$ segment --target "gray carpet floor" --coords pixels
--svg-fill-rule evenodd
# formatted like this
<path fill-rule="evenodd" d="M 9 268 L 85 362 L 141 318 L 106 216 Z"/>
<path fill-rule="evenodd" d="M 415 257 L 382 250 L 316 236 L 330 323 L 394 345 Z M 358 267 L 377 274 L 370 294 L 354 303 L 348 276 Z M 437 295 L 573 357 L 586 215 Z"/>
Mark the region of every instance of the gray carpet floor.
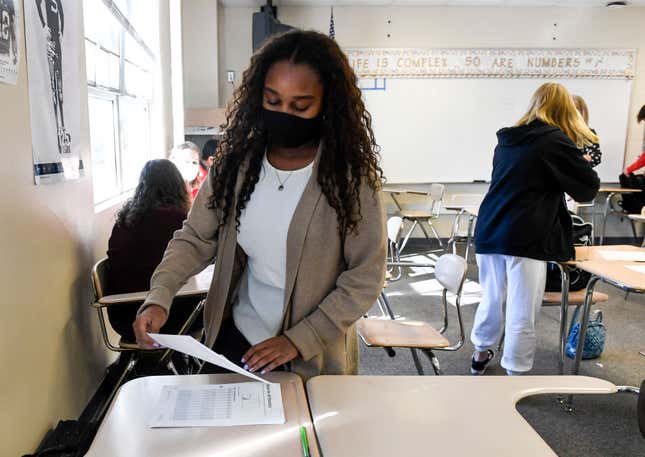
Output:
<path fill-rule="evenodd" d="M 527 398 L 518 403 L 518 410 L 560 457 L 590 456 L 645 457 L 645 441 L 639 433 L 636 411 L 636 396 L 628 394 L 575 396 L 573 412 L 565 412 L 554 396 L 548 395 Z M 645 358 L 638 351 L 645 351 L 645 295 L 630 294 L 626 300 L 624 292 L 600 283 L 595 289 L 609 294 L 610 300 L 595 307 L 603 311 L 607 332 L 606 348 L 599 359 L 583 361 L 580 374 L 609 380 L 617 385 L 639 386 L 645 375 Z M 392 283 L 387 289 L 389 300 L 396 314 L 409 319 L 429 321 L 439 328 L 441 320 L 440 296 L 418 295 L 413 287 L 415 283 L 434 278 L 431 273 L 409 277 L 410 270 L 406 269 L 402 280 Z M 531 375 L 557 375 L 559 316 L 559 307 L 542 307 L 537 325 L 538 343 L 534 366 Z M 383 349 L 366 347 L 360 343 L 360 375 L 418 375 L 409 350 L 397 350 L 394 358 L 389 357 Z M 469 336 L 477 305 L 462 306 L 466 336 L 466 342 L 460 350 L 455 352 L 436 352 L 445 375 L 468 375 L 473 348 Z M 505 431 L 494 428 L 495 420 L 494 410 L 490 416 L 492 427 L 465 431 L 474 436 L 478 433 L 497 433 L 503 441 Z M 446 335 L 453 342 L 457 336 L 457 323 L 454 307 L 449 307 L 450 325 Z M 499 366 L 499 353 L 486 371 L 486 376 L 504 375 L 505 371 Z M 477 281 L 477 267 L 471 254 L 467 277 Z M 421 357 L 426 376 L 434 376 L 429 360 Z M 380 311 L 375 307 L 369 314 L 378 315 Z M 572 363 L 567 358 L 567 368 Z M 569 317 L 574 310 L 570 307 Z"/>

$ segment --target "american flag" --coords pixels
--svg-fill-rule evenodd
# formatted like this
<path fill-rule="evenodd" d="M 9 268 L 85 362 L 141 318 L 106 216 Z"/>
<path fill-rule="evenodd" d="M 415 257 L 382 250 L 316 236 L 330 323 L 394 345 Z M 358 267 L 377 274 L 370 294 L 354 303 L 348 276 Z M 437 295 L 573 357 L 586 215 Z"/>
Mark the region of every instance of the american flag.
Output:
<path fill-rule="evenodd" d="M 333 39 L 335 39 L 335 29 L 334 24 L 333 5 L 331 8 L 331 12 L 329 30 L 329 36 Z"/>

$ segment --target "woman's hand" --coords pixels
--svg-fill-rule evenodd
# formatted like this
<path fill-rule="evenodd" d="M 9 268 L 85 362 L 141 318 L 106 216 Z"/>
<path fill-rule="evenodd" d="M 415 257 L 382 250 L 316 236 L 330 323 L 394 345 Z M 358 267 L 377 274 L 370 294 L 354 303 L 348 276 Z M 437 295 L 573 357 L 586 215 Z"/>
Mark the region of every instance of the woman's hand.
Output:
<path fill-rule="evenodd" d="M 592 159 L 591 155 L 588 154 L 584 154 L 583 157 L 586 161 L 591 162 L 592 162 L 593 159 Z"/>
<path fill-rule="evenodd" d="M 251 372 L 255 372 L 260 370 L 260 374 L 265 374 L 282 365 L 296 358 L 299 354 L 297 349 L 289 339 L 285 335 L 280 335 L 266 340 L 250 348 L 243 356 L 242 361 L 245 365 L 244 368 Z"/>
<path fill-rule="evenodd" d="M 133 324 L 133 328 L 137 343 L 142 349 L 152 349 L 160 346 L 146 334 L 149 332 L 152 333 L 158 333 L 160 329 L 165 323 L 167 316 L 165 309 L 161 306 L 152 304 L 146 307 L 137 317 Z"/>

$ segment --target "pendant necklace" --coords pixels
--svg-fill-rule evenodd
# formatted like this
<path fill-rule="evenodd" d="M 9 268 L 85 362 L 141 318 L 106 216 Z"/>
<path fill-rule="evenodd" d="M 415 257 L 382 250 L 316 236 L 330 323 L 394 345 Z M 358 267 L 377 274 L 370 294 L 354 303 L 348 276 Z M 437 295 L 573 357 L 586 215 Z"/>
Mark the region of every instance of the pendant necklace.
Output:
<path fill-rule="evenodd" d="M 293 171 L 290 172 L 284 180 L 284 181 L 280 179 L 279 173 L 278 173 L 277 169 L 274 168 L 275 175 L 279 182 L 278 190 L 281 191 L 285 190 L 284 189 L 284 185 L 291 176 L 293 172 Z"/>

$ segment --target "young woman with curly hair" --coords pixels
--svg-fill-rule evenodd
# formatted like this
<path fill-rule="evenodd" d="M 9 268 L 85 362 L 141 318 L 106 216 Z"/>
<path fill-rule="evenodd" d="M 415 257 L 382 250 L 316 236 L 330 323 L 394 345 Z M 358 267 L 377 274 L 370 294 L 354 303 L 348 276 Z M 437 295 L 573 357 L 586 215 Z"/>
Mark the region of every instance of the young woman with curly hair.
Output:
<path fill-rule="evenodd" d="M 265 373 L 283 367 L 307 378 L 319 374 L 351 374 L 357 370 L 357 342 L 354 324 L 373 304 L 383 284 L 386 249 L 384 214 L 379 193 L 382 177 L 369 113 L 365 109 L 353 70 L 336 42 L 317 32 L 293 31 L 269 40 L 253 57 L 229 109 L 224 136 L 208 178 L 197 197 L 183 229 L 176 233 L 151 281 L 151 290 L 133 326 L 140 346 L 149 347 L 154 343 L 145 333 L 157 331 L 164 322 L 173 297 L 183 282 L 215 259 L 215 271 L 204 312 L 207 345 L 253 372 Z"/>

